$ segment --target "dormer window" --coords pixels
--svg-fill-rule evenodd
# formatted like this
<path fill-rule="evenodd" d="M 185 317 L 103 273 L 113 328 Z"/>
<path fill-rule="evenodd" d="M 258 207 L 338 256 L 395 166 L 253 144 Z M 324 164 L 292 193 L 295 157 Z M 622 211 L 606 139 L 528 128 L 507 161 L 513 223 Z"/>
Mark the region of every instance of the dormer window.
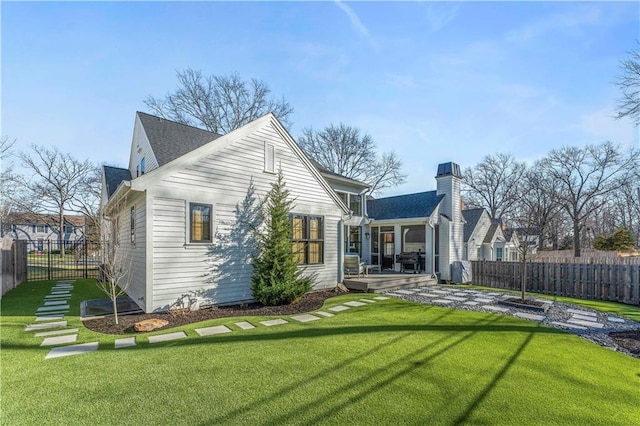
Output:
<path fill-rule="evenodd" d="M 362 216 L 362 196 L 359 194 L 346 193 L 342 192 L 337 192 L 337 193 L 345 205 L 348 206 L 354 216 Z"/>

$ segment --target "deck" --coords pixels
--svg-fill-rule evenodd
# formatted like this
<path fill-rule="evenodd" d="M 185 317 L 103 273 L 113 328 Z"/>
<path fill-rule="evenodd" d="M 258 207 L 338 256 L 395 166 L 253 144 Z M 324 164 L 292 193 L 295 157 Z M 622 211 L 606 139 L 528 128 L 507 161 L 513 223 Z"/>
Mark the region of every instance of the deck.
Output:
<path fill-rule="evenodd" d="M 408 288 L 426 285 L 433 285 L 437 284 L 437 279 L 426 273 L 419 274 L 407 273 L 384 272 L 382 273 L 371 273 L 367 275 L 355 276 L 345 276 L 343 283 L 349 290 L 353 290 L 374 293 L 386 292 L 395 289 Z"/>

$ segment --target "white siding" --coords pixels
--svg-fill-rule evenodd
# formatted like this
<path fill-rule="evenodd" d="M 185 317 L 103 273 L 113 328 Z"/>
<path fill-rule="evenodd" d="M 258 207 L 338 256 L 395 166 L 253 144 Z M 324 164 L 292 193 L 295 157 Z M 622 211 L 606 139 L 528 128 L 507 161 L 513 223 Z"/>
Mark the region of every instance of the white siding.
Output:
<path fill-rule="evenodd" d="M 158 163 L 138 116 L 136 115 L 130 155 L 129 165 L 128 167 L 133 179 L 137 178 L 136 169 L 140 164 L 141 159 L 145 158 L 145 174 L 152 170 L 158 168 Z"/>
<path fill-rule="evenodd" d="M 118 232 L 119 244 L 118 249 L 124 253 L 124 266 L 129 269 L 130 273 L 126 280 L 128 284 L 126 292 L 143 310 L 145 306 L 146 284 L 146 264 L 145 260 L 146 238 L 146 228 L 145 224 L 146 218 L 145 210 L 146 206 L 144 193 L 135 192 L 131 192 L 118 215 Z M 135 208 L 135 244 L 131 243 L 130 227 L 131 223 L 130 210 L 133 205 Z"/>
<path fill-rule="evenodd" d="M 282 169 L 287 188 L 294 203 L 293 212 L 325 216 L 325 261 L 323 265 L 306 267 L 305 273 L 316 275 L 317 288 L 334 287 L 339 279 L 338 260 L 338 228 L 342 212 L 305 166 L 269 123 L 248 135 L 227 143 L 212 144 L 200 158 L 196 158 L 189 164 L 159 176 L 149 193 L 153 200 L 153 310 L 166 309 L 184 295 L 191 293 L 197 295 L 203 304 L 234 303 L 251 299 L 250 280 L 252 273 L 250 255 L 254 247 L 246 227 L 239 225 L 236 208 L 246 198 L 250 183 L 254 184 L 256 196 L 264 198 L 277 174 L 264 172 L 264 143 L 274 144 L 276 167 Z M 188 244 L 188 202 L 213 204 L 214 240 L 212 244 Z"/>

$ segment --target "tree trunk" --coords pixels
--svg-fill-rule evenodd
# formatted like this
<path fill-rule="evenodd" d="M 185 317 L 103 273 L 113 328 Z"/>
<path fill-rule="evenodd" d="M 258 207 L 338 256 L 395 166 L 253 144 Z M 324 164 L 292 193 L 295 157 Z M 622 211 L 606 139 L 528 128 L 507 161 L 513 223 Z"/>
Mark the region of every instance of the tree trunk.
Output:
<path fill-rule="evenodd" d="M 527 255 L 523 256 L 522 266 L 521 277 L 521 298 L 523 302 L 525 300 L 526 288 L 526 256 Z"/>
<path fill-rule="evenodd" d="M 580 228 L 581 228 L 577 222 L 574 222 L 573 229 L 574 256 L 576 257 L 580 257 L 581 255 L 580 242 Z"/>
<path fill-rule="evenodd" d="M 65 254 L 64 241 L 64 210 L 60 207 L 58 220 L 59 230 L 59 240 L 60 258 L 64 258 Z"/>
<path fill-rule="evenodd" d="M 117 298 L 115 289 L 116 285 L 112 282 L 110 283 L 111 289 L 111 296 L 114 319 L 116 326 L 118 323 L 117 300 Z"/>

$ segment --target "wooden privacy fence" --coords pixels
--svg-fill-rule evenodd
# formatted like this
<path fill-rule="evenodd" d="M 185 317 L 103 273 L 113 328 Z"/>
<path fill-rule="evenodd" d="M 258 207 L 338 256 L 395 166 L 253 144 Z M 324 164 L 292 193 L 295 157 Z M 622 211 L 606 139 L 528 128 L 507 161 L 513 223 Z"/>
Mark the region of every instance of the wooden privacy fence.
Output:
<path fill-rule="evenodd" d="M 520 262 L 478 261 L 472 261 L 472 279 L 474 284 L 488 287 L 519 290 L 521 281 L 522 268 L 526 267 L 526 290 L 545 294 L 578 298 L 621 302 L 627 304 L 640 305 L 640 265 L 620 264 L 557 263 L 529 262 L 525 264 Z"/>
<path fill-rule="evenodd" d="M 0 239 L 0 269 L 1 295 L 14 288 L 19 284 L 27 280 L 27 244 L 23 241 L 17 241 L 9 239 Z"/>

